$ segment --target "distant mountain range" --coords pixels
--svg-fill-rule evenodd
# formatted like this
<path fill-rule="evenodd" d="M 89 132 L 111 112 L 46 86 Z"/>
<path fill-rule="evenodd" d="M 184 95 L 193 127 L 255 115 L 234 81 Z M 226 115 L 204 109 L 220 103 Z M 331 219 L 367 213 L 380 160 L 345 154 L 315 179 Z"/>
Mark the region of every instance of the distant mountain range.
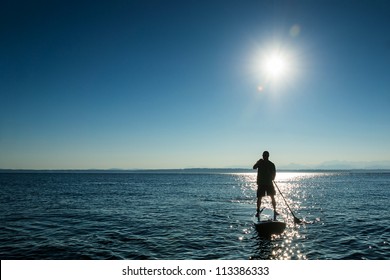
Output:
<path fill-rule="evenodd" d="M 215 172 L 219 173 L 224 172 L 228 173 L 235 172 L 250 172 L 254 171 L 250 167 L 238 166 L 230 166 L 232 167 L 218 168 L 198 168 L 166 169 L 123 169 L 119 168 L 103 169 L 47 169 L 43 170 L 29 169 L 0 169 L 0 173 L 31 173 L 29 172 L 37 173 L 41 172 L 48 173 L 124 173 L 129 172 L 144 173 L 154 172 L 165 173 L 174 172 L 192 173 Z M 306 171 L 327 170 L 390 170 L 390 161 L 367 161 L 363 162 L 341 161 L 336 160 L 332 161 L 328 161 L 315 165 L 307 165 L 292 163 L 285 165 L 277 165 L 277 170 L 282 171 L 297 171 L 302 170 Z"/>
<path fill-rule="evenodd" d="M 286 165 L 282 165 L 277 168 L 281 169 L 291 170 L 310 169 L 333 170 L 359 169 L 390 169 L 390 161 L 361 161 L 357 162 L 349 161 L 344 161 L 335 160 L 331 161 L 327 161 L 320 164 L 314 165 L 305 165 L 293 163 Z"/>

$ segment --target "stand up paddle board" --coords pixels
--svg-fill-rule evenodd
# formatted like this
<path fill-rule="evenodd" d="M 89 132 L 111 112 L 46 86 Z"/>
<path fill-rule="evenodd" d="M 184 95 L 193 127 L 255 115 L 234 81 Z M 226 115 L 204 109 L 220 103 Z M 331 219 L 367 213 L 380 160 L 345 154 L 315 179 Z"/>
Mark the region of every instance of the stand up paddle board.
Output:
<path fill-rule="evenodd" d="M 254 217 L 254 223 L 255 227 L 259 234 L 266 236 L 269 236 L 275 234 L 279 234 L 283 233 L 286 227 L 286 223 L 283 221 L 279 215 L 277 217 L 275 221 L 274 219 L 274 215 L 273 210 L 263 208 L 262 213 L 261 211 L 260 217 Z"/>

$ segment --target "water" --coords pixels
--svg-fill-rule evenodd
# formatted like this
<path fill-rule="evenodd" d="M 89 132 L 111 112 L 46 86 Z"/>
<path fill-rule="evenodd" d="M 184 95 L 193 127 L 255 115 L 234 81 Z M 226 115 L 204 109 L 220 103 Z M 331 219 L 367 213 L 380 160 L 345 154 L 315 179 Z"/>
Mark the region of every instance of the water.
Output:
<path fill-rule="evenodd" d="M 266 238 L 259 236 L 253 226 L 252 217 L 255 212 L 256 173 L 186 173 L 133 173 L 101 174 L 59 173 L 0 174 L 0 259 L 7 259 L 390 259 L 390 208 L 388 200 L 390 196 L 390 172 L 372 172 L 278 173 L 276 179 L 277 184 L 297 217 L 314 223 L 310 224 L 294 225 L 293 220 L 280 195 L 276 197 L 279 211 L 287 220 L 287 227 L 283 235 Z M 270 207 L 270 198 L 265 198 L 263 204 Z"/>

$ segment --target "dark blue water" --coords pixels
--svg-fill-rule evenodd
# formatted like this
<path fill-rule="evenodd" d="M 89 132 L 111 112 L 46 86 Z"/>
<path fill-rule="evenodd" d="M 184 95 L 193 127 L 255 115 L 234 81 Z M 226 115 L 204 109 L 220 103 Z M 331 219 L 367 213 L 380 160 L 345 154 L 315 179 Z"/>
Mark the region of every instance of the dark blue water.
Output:
<path fill-rule="evenodd" d="M 329 172 L 325 173 L 278 173 L 276 181 L 296 216 L 313 224 L 295 225 L 280 195 L 277 196 L 278 208 L 288 223 L 283 235 L 266 238 L 259 236 L 253 226 L 252 218 L 255 208 L 255 173 L 224 174 L 208 173 L 199 174 L 189 173 L 142 173 L 94 174 L 62 173 L 0 174 L 0 259 L 7 259 L 390 259 L 390 172 Z M 270 206 L 269 198 L 262 204 Z"/>

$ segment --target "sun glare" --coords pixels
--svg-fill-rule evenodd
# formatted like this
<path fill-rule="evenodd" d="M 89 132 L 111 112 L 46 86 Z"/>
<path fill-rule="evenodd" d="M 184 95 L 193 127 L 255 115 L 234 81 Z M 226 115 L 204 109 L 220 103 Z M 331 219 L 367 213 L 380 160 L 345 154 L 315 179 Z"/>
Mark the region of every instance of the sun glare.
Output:
<path fill-rule="evenodd" d="M 257 92 L 264 93 L 272 91 L 276 92 L 277 91 L 281 92 L 287 86 L 291 86 L 292 83 L 295 83 L 295 79 L 298 78 L 297 63 L 295 53 L 292 49 L 285 48 L 277 44 L 267 46 L 257 49 L 252 57 L 253 64 L 252 65 L 252 70 L 257 83 Z"/>
<path fill-rule="evenodd" d="M 265 55 L 264 64 L 264 70 L 266 75 L 270 78 L 274 80 L 282 78 L 287 74 L 289 65 L 288 66 L 288 61 L 286 56 L 285 56 L 281 53 L 277 52 L 273 52 L 266 56 Z"/>

